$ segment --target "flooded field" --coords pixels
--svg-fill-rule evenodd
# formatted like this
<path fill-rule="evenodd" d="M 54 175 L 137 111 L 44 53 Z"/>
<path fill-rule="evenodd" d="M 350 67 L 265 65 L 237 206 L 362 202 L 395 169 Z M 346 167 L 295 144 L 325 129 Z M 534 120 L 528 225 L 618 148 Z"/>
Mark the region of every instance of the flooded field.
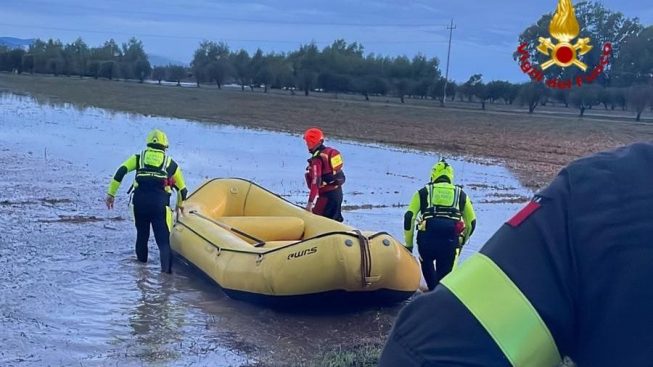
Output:
<path fill-rule="evenodd" d="M 5 178 L 0 183 L 0 267 L 0 366 L 85 365 L 202 365 L 225 366 L 308 364 L 313 356 L 333 346 L 355 344 L 384 337 L 401 306 L 361 310 L 345 313 L 284 313 L 228 299 L 217 287 L 177 263 L 173 275 L 159 274 L 157 246 L 152 242 L 149 264 L 137 264 L 133 250 L 135 231 L 129 214 L 126 191 L 133 176 L 128 177 L 121 188 L 113 211 L 106 211 L 103 201 L 109 180 L 122 161 L 143 149 L 145 134 L 154 127 L 165 130 L 171 142 L 170 154 L 179 162 L 191 191 L 206 179 L 216 177 L 240 177 L 250 179 L 302 206 L 307 196 L 303 175 L 308 155 L 300 136 L 174 119 L 128 115 L 97 109 L 78 109 L 70 105 L 48 105 L 23 96 L 3 95 L 0 99 L 0 160 Z M 345 155 L 345 216 L 346 223 L 365 230 L 384 230 L 402 240 L 403 212 L 413 193 L 428 180 L 430 169 L 438 155 L 345 141 L 328 141 Z M 507 170 L 480 159 L 467 160 L 448 156 L 456 171 L 456 176 L 474 202 L 478 217 L 478 230 L 463 252 L 463 259 L 478 249 L 499 226 L 528 199 L 530 194 Z"/>

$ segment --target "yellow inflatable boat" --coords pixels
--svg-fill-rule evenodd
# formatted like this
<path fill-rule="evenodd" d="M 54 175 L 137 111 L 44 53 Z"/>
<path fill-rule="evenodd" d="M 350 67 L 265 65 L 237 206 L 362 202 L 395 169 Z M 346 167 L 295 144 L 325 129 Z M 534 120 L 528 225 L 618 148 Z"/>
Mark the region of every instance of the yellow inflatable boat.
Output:
<path fill-rule="evenodd" d="M 361 232 L 341 223 L 312 214 L 255 184 L 241 179 L 215 179 L 205 183 L 190 195 L 185 203 L 185 214 L 176 221 L 171 234 L 171 246 L 176 255 L 211 278 L 232 298 L 275 306 L 289 306 L 308 303 L 389 304 L 405 300 L 418 289 L 420 278 L 420 269 L 417 261 L 404 246 L 387 233 Z"/>

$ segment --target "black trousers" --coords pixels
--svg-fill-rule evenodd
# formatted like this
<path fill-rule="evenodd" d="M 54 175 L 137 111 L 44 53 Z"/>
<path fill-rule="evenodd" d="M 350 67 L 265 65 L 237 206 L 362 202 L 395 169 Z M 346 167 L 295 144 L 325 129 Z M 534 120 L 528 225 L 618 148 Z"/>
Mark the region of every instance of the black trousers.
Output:
<path fill-rule="evenodd" d="M 342 216 L 341 209 L 343 198 L 343 194 L 342 187 L 339 187 L 331 191 L 323 193 L 320 193 L 318 199 L 312 213 L 319 215 L 332 219 L 339 222 L 343 222 L 343 218 Z"/>
<path fill-rule="evenodd" d="M 422 272 L 429 290 L 433 290 L 444 276 L 451 272 L 455 260 L 456 252 L 458 245 L 458 238 L 455 227 L 456 221 L 442 218 L 432 218 L 427 220 L 425 231 L 418 231 L 417 237 L 417 241 L 419 253 L 422 259 L 421 264 Z M 432 261 L 436 262 L 435 269 Z"/>
<path fill-rule="evenodd" d="M 170 235 L 170 229 L 168 225 L 169 215 L 169 194 L 163 191 L 158 190 L 154 191 L 142 191 L 137 189 L 134 193 L 133 199 L 135 224 L 137 231 L 137 236 L 135 249 L 138 260 L 142 262 L 147 262 L 148 256 L 148 243 L 151 225 L 160 254 L 161 268 L 161 272 L 171 273 L 172 261 L 172 256 L 169 239 Z"/>

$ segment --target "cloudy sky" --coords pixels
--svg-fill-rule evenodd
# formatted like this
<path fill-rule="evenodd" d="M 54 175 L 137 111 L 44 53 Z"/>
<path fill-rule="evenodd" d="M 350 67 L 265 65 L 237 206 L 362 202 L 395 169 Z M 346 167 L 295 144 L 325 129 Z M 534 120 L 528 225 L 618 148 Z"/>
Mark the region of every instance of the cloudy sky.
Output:
<path fill-rule="evenodd" d="M 542 15 L 555 9 L 557 0 L 465 0 L 452 1 L 436 0 L 333 0 L 325 1 L 303 0 L 106 0 L 100 1 L 78 0 L 0 0 L 0 35 L 22 38 L 58 38 L 67 43 L 80 36 L 88 43 L 95 46 L 110 38 L 122 43 L 133 35 L 143 41 L 147 52 L 188 63 L 200 40 L 226 41 L 232 48 L 242 48 L 251 51 L 259 47 L 266 51 L 289 51 L 297 48 L 299 44 L 314 41 L 322 47 L 339 38 L 363 43 L 366 51 L 386 55 L 414 55 L 418 53 L 438 57 L 444 69 L 447 54 L 448 24 L 453 17 L 456 26 L 453 37 L 450 77 L 462 82 L 474 73 L 482 73 L 485 80 L 503 79 L 513 81 L 527 80 L 511 58 L 519 33 Z M 627 17 L 639 17 L 644 25 L 653 25 L 653 0 L 603 0 L 605 7 L 623 12 Z"/>

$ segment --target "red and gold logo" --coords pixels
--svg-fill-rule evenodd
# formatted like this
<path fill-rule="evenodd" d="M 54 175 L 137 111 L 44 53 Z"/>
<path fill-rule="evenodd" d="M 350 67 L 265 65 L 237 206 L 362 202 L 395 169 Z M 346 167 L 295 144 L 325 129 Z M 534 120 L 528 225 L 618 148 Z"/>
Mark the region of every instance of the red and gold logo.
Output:
<path fill-rule="evenodd" d="M 549 37 L 539 37 L 539 43 L 536 50 L 550 58 L 539 66 L 531 63 L 529 50 L 527 50 L 528 44 L 521 44 L 517 50 L 522 71 L 527 74 L 534 80 L 540 82 L 545 82 L 547 86 L 560 89 L 570 89 L 574 83 L 579 87 L 586 83 L 591 83 L 604 71 L 609 62 L 612 51 L 612 45 L 608 42 L 603 46 L 599 64 L 588 74 L 576 76 L 575 80 L 549 79 L 545 79 L 543 71 L 555 65 L 562 68 L 574 66 L 585 72 L 589 66 L 578 58 L 588 53 L 593 49 L 590 37 L 579 38 L 580 26 L 571 0 L 559 0 L 556 11 L 549 25 L 549 33 L 558 42 L 556 43 Z"/>
<path fill-rule="evenodd" d="M 585 55 L 594 47 L 590 45 L 590 38 L 582 38 L 572 45 L 571 42 L 580 34 L 580 29 L 571 0 L 560 0 L 556 11 L 549 25 L 549 33 L 559 42 L 555 45 L 550 38 L 539 37 L 540 45 L 536 48 L 540 52 L 552 58 L 540 66 L 544 71 L 555 64 L 561 67 L 567 67 L 574 65 L 586 72 L 588 66 L 578 59 L 578 55 Z"/>

